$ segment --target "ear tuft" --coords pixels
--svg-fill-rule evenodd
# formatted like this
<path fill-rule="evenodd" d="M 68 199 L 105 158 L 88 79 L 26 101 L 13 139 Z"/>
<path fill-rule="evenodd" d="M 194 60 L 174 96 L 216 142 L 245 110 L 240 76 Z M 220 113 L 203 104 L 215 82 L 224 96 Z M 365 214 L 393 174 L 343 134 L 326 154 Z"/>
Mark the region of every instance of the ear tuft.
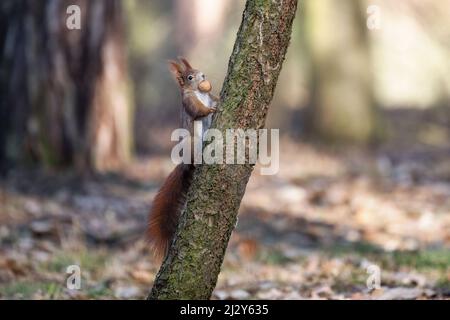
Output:
<path fill-rule="evenodd" d="M 173 73 L 181 72 L 182 68 L 181 67 L 176 61 L 172 60 L 168 60 L 167 62 L 168 64 L 169 70 Z"/>
<path fill-rule="evenodd" d="M 178 58 L 184 65 L 186 69 L 193 69 L 188 61 L 183 57 L 178 57 Z"/>
<path fill-rule="evenodd" d="M 168 60 L 168 66 L 170 71 L 176 80 L 179 85 L 182 86 L 184 85 L 183 76 L 183 67 L 175 61 L 171 60 Z"/>

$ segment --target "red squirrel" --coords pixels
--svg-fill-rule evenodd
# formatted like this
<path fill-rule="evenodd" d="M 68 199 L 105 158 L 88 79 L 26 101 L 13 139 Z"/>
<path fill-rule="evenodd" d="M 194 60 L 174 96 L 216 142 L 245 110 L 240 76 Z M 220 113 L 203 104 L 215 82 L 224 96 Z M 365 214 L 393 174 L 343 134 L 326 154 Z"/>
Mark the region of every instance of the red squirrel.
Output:
<path fill-rule="evenodd" d="M 155 255 L 161 258 L 166 255 L 169 247 L 177 228 L 180 214 L 185 205 L 187 192 L 190 186 L 194 168 L 194 164 L 188 164 L 182 163 L 177 165 L 164 182 L 154 199 L 152 207 L 149 214 L 148 231 L 148 236 L 152 245 Z M 187 129 L 192 137 L 194 136 L 194 120 L 202 120 L 203 130 L 210 128 L 212 116 L 220 99 L 210 93 L 212 88 L 210 83 L 202 72 L 193 68 L 185 58 L 179 58 L 180 62 L 170 60 L 168 63 L 170 71 L 174 77 L 180 89 L 182 98 L 181 119 L 181 124 L 182 128 Z"/>

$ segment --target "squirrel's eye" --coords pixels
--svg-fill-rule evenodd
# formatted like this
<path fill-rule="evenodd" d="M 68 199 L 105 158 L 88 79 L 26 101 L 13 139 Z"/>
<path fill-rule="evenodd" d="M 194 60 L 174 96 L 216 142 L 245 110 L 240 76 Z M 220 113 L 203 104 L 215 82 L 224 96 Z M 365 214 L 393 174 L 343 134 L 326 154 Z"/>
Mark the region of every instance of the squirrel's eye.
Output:
<path fill-rule="evenodd" d="M 190 75 L 187 77 L 189 81 L 192 81 L 193 80 L 193 76 L 191 75 Z"/>

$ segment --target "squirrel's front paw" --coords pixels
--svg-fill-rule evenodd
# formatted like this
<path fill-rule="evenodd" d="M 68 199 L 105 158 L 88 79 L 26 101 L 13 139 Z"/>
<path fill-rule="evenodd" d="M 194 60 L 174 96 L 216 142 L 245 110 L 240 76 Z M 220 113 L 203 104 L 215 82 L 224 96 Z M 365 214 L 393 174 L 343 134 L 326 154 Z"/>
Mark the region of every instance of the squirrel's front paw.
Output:
<path fill-rule="evenodd" d="M 209 110 L 210 108 L 210 113 L 214 113 L 218 110 L 217 109 L 216 107 L 210 107 Z"/>

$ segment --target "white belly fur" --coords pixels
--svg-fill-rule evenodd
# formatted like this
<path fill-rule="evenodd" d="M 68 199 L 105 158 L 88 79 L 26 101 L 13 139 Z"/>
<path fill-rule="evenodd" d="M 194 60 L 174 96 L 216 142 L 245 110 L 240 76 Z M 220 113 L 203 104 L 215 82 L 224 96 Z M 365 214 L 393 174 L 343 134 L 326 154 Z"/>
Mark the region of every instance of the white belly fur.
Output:
<path fill-rule="evenodd" d="M 202 119 L 202 128 L 201 133 L 198 129 L 200 128 L 194 128 L 195 134 L 198 138 L 203 137 L 203 136 L 206 130 L 211 126 L 212 118 L 212 114 L 209 114 L 209 115 L 203 118 Z M 197 98 L 206 106 L 212 108 L 210 107 L 214 107 L 214 101 L 213 101 L 208 93 L 203 93 L 196 91 L 195 93 Z"/>
<path fill-rule="evenodd" d="M 213 102 L 208 93 L 204 93 L 197 91 L 195 91 L 195 94 L 198 99 L 206 106 L 209 107 L 213 107 Z"/>

